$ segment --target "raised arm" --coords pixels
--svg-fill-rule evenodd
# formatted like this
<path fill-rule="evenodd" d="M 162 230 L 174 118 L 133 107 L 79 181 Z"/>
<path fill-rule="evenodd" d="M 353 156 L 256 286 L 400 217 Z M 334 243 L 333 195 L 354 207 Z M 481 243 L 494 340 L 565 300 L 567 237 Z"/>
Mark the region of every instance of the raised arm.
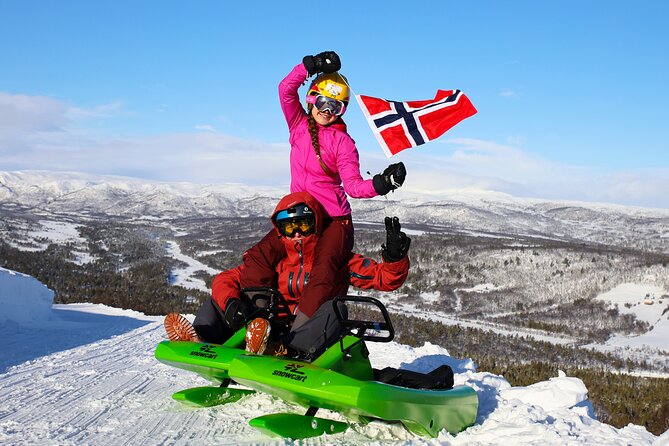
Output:
<path fill-rule="evenodd" d="M 308 75 L 307 70 L 301 62 L 294 67 L 292 71 L 281 81 L 278 87 L 280 104 L 289 128 L 290 129 L 294 128 L 300 121 L 306 117 L 305 112 L 300 103 L 298 91 L 299 87 L 304 83 Z"/>
<path fill-rule="evenodd" d="M 385 217 L 386 241 L 382 246 L 383 263 L 379 263 L 371 259 L 367 258 L 355 253 L 349 262 L 350 278 L 351 285 L 365 289 L 375 289 L 381 291 L 392 291 L 400 287 L 406 280 L 410 264 L 408 257 L 408 251 L 412 240 L 401 230 L 401 226 L 397 217 Z"/>

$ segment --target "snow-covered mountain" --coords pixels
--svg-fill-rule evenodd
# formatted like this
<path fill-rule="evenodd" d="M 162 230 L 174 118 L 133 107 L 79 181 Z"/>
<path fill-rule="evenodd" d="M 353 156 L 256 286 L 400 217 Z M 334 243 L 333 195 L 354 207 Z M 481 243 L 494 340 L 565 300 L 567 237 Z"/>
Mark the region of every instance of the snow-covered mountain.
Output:
<path fill-rule="evenodd" d="M 382 221 L 384 215 L 398 215 L 403 222 L 421 226 L 424 230 L 481 233 L 485 235 L 517 235 L 599 243 L 624 247 L 639 248 L 665 253 L 669 252 L 669 210 L 626 207 L 616 205 L 527 199 L 489 191 L 456 191 L 439 197 L 411 194 L 400 189 L 389 197 L 352 201 L 355 221 Z M 80 217 L 119 216 L 132 218 L 223 217 L 267 216 L 281 196 L 288 192 L 288 187 L 264 188 L 239 184 L 201 185 L 189 183 L 162 183 L 119 177 L 90 176 L 86 174 L 24 171 L 20 172 L 0 172 L 0 212 L 29 211 L 36 214 L 68 214 Z"/>
<path fill-rule="evenodd" d="M 154 347 L 164 338 L 162 318 L 93 304 L 53 305 L 47 318 L 39 316 L 0 323 L 0 335 L 3 340 L 3 353 L 0 357 L 0 443 L 28 445 L 47 444 L 69 445 L 168 444 L 180 445 L 219 444 L 287 444 L 284 440 L 271 439 L 248 425 L 249 418 L 269 413 L 303 410 L 263 394 L 251 395 L 234 404 L 204 409 L 187 408 L 169 397 L 172 393 L 187 387 L 208 385 L 202 377 L 158 363 L 153 356 Z M 413 436 L 400 426 L 374 421 L 366 425 L 353 424 L 345 433 L 300 441 L 299 444 L 402 445 L 422 444 L 607 445 L 669 445 L 669 431 L 658 437 L 635 424 L 618 429 L 594 420 L 584 383 L 577 378 L 560 375 L 527 387 L 511 387 L 503 377 L 478 371 L 468 358 L 452 358 L 444 348 L 428 344 L 417 349 L 393 343 L 370 345 L 372 363 L 378 367 L 390 366 L 426 371 L 446 362 L 456 371 L 456 384 L 469 385 L 477 391 L 480 403 L 476 424 L 455 437 L 443 432 L 435 439 L 425 439 Z M 0 295 L 14 297 L 0 300 L 0 314 L 19 301 L 26 308 L 41 309 L 28 313 L 36 315 L 44 308 L 44 296 L 33 278 L 0 268 Z M 333 418 L 341 419 L 338 414 L 330 413 Z"/>
<path fill-rule="evenodd" d="M 275 200 L 268 197 L 280 197 L 283 192 L 279 189 L 252 187 L 239 184 L 207 185 L 200 185 L 188 183 L 160 183 L 122 177 L 98 176 L 76 173 L 31 172 L 0 172 L 0 204 L 35 210 L 36 211 L 85 215 L 100 215 L 134 217 L 150 216 L 163 217 L 190 216 L 246 216 L 249 212 L 262 213 Z M 245 201 L 260 200 L 260 204 L 244 205 Z"/>

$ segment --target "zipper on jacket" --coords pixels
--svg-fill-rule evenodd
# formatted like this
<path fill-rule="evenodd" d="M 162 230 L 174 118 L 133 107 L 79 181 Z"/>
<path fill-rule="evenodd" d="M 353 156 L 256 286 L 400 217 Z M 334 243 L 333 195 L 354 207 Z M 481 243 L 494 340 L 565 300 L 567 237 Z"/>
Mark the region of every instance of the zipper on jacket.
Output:
<path fill-rule="evenodd" d="M 351 271 L 350 276 L 353 277 L 363 280 L 370 280 L 374 279 L 374 276 L 364 276 L 354 272 L 352 272 Z"/>
<path fill-rule="evenodd" d="M 288 281 L 288 291 L 291 297 L 294 298 L 295 298 L 295 293 L 293 292 L 292 285 L 294 274 L 294 272 L 290 272 L 289 274 Z"/>
<path fill-rule="evenodd" d="M 295 243 L 295 248 L 299 255 L 300 263 L 300 265 L 295 283 L 295 287 L 296 291 L 301 293 L 299 290 L 299 286 L 300 276 L 302 275 L 304 264 L 303 253 L 301 247 L 302 249 L 302 241 L 300 240 Z"/>

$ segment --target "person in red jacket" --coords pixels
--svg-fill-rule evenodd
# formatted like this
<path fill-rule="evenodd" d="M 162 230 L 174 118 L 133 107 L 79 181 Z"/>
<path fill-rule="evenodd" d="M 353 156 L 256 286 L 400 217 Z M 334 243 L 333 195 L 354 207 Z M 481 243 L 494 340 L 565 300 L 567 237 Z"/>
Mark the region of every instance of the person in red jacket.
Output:
<path fill-rule="evenodd" d="M 271 219 L 277 239 L 283 244 L 286 254 L 276 267 L 275 272 L 269 283 L 282 294 L 295 317 L 289 332 L 282 340 L 294 351 L 312 355 L 323 350 L 337 333 L 337 327 L 331 325 L 335 319 L 333 305 L 322 305 L 339 295 L 346 295 L 349 285 L 364 289 L 373 289 L 381 291 L 393 291 L 400 287 L 406 279 L 410 263 L 407 255 L 411 240 L 401 229 L 398 219 L 386 217 L 387 240 L 382 251 L 383 263 L 351 252 L 347 265 L 331 278 L 334 291 L 329 295 L 320 295 L 315 298 L 303 300 L 302 293 L 308 281 L 314 258 L 316 245 L 324 229 L 327 214 L 321 204 L 307 192 L 297 192 L 285 196 L 277 205 Z M 216 275 L 212 285 L 212 296 L 203 304 L 192 326 L 182 317 L 168 315 L 165 325 L 171 340 L 189 340 L 222 343 L 247 322 L 251 313 L 246 303 L 239 299 L 242 275 L 251 276 L 256 273 L 253 262 L 245 262 L 241 265 Z M 258 243 L 244 254 L 256 256 L 269 255 L 262 251 L 266 244 Z M 261 353 L 268 338 L 262 338 L 249 350 Z M 247 336 L 256 331 L 267 332 L 264 326 L 257 330 L 250 324 L 247 328 Z M 187 322 L 187 327 L 179 327 L 175 320 Z M 257 274 L 267 274 L 263 268 L 259 268 Z M 324 251 L 318 255 L 328 255 Z"/>

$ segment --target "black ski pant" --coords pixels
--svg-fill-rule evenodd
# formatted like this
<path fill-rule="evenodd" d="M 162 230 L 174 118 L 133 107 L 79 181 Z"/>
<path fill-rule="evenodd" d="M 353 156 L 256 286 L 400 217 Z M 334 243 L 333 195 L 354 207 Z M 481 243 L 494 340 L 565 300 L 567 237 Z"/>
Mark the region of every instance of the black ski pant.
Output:
<path fill-rule="evenodd" d="M 232 330 L 225 320 L 224 312 L 212 298 L 208 297 L 199 310 L 194 321 L 193 325 L 198 335 L 204 342 L 216 344 L 221 344 L 230 338 L 234 334 Z"/>
<path fill-rule="evenodd" d="M 287 346 L 291 348 L 307 359 L 313 359 L 319 356 L 325 349 L 333 344 L 338 340 L 341 333 L 341 326 L 336 316 L 332 301 L 327 301 L 302 325 L 295 330 L 290 332 L 281 339 L 273 339 L 282 341 Z M 193 325 L 199 337 L 205 342 L 217 344 L 222 344 L 231 337 L 234 333 L 225 320 L 224 313 L 212 298 L 208 297 L 198 312 Z M 340 311 L 346 316 L 346 309 L 344 304 L 340 304 Z"/>
<path fill-rule="evenodd" d="M 334 344 L 340 337 L 342 328 L 337 318 L 332 301 L 325 301 L 307 321 L 296 329 L 288 333 L 283 339 L 284 344 L 300 353 L 306 359 L 313 360 L 321 354 L 330 346 Z M 340 303 L 340 312 L 346 317 L 346 308 L 344 304 Z"/>

